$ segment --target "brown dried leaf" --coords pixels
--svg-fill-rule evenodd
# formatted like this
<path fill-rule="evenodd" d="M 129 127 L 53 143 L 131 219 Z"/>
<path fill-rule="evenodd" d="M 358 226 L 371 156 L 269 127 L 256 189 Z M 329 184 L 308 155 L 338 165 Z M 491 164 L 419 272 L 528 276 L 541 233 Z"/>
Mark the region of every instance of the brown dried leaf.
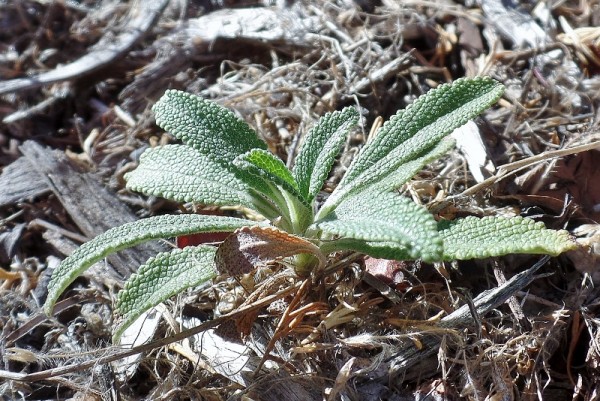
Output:
<path fill-rule="evenodd" d="M 323 266 L 325 262 L 325 257 L 316 245 L 300 237 L 292 235 L 273 227 L 265 227 L 255 226 L 253 227 L 244 227 L 235 231 L 220 245 L 216 253 L 215 260 L 217 269 L 221 274 L 226 273 L 233 276 L 249 273 L 258 266 L 293 255 L 304 253 L 315 255 Z"/>

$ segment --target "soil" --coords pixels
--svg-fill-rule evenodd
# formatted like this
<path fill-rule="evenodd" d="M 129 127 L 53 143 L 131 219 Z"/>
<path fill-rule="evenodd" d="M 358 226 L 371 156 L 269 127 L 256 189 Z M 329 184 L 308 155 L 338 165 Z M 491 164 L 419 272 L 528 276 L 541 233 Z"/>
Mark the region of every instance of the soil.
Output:
<path fill-rule="evenodd" d="M 0 2 L 0 356 L 0 399 L 142 400 L 600 400 L 600 276 L 599 263 L 600 173 L 598 136 L 600 94 L 600 3 L 595 0 L 548 2 L 385 0 L 293 1 L 127 1 L 105 0 Z M 327 275 L 305 281 L 283 265 L 272 264 L 236 280 L 226 276 L 169 300 L 147 316 L 148 327 L 135 339 L 133 351 L 111 345 L 115 296 L 126 279 L 148 258 L 175 245 L 156 241 L 114 256 L 88 270 L 64 292 L 52 318 L 41 311 L 52 269 L 81 243 L 119 224 L 153 215 L 184 212 L 239 213 L 145 196 L 126 190 L 123 175 L 135 168 L 142 150 L 176 140 L 155 125 L 151 107 L 168 88 L 184 90 L 218 102 L 246 120 L 284 161 L 292 160 L 304 133 L 326 112 L 354 105 L 361 113 L 360 127 L 352 132 L 326 184 L 322 196 L 331 191 L 380 118 L 387 119 L 429 89 L 461 77 L 490 76 L 508 87 L 501 101 L 474 121 L 469 139 L 458 141 L 458 148 L 417 175 L 402 191 L 441 217 L 520 215 L 544 222 L 548 228 L 569 230 L 583 247 L 555 258 L 525 255 L 432 265 L 418 262 L 375 260 L 354 254 L 332 255 Z"/>

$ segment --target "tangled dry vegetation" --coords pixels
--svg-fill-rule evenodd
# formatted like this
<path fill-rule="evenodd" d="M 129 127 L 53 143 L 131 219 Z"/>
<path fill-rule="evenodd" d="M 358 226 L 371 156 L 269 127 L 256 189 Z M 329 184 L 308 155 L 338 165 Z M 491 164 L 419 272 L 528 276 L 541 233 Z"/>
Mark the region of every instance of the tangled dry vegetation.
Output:
<path fill-rule="evenodd" d="M 498 0 L 464 1 L 285 1 L 268 6 L 259 1 L 43 1 L 0 2 L 0 141 L 2 230 L 0 234 L 0 395 L 1 399 L 306 400 L 486 400 L 597 400 L 600 396 L 600 275 L 596 258 L 600 196 L 597 141 L 600 76 L 600 3 L 596 1 L 525 2 L 516 8 Z M 40 310 L 51 269 L 78 244 L 110 228 L 139 217 L 177 211 L 211 212 L 198 205 L 179 205 L 125 191 L 122 174 L 133 169 L 142 149 L 173 140 L 154 125 L 150 107 L 167 88 L 181 89 L 215 100 L 245 117 L 284 161 L 293 156 L 307 129 L 324 113 L 354 104 L 363 116 L 360 130 L 353 132 L 324 191 L 330 190 L 375 126 L 430 88 L 462 76 L 489 75 L 508 86 L 504 98 L 459 138 L 459 149 L 421 173 L 404 189 L 406 194 L 441 216 L 505 214 L 530 216 L 553 228 L 567 228 L 590 248 L 553 259 L 523 256 L 432 266 L 426 264 L 365 259 L 353 254 L 336 255 L 324 273 L 303 282 L 282 265 L 267 266 L 238 281 L 224 276 L 208 287 L 182 294 L 150 315 L 132 353 L 109 345 L 114 293 L 137 266 L 149 256 L 173 244 L 157 243 L 110 259 L 87 272 L 62 299 L 53 318 L 47 319 Z"/>

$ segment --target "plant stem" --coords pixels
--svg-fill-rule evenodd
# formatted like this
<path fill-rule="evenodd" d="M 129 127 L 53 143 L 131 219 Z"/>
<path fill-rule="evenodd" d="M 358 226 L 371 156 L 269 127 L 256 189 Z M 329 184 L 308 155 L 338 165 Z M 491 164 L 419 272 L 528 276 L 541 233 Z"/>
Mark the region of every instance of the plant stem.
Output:
<path fill-rule="evenodd" d="M 297 274 L 302 277 L 306 277 L 312 272 L 319 266 L 319 259 L 313 255 L 309 254 L 302 253 L 295 255 L 294 260 L 294 269 Z"/>
<path fill-rule="evenodd" d="M 261 194 L 255 191 L 252 191 L 253 206 L 255 206 L 255 210 L 267 219 L 273 221 L 282 214 L 278 207 L 275 203 L 268 200 Z"/>
<path fill-rule="evenodd" d="M 297 197 L 282 189 L 281 192 L 285 199 L 287 208 L 289 212 L 290 221 L 292 226 L 292 233 L 298 235 L 304 235 L 305 231 L 312 221 L 313 217 L 312 211 L 303 204 Z"/>

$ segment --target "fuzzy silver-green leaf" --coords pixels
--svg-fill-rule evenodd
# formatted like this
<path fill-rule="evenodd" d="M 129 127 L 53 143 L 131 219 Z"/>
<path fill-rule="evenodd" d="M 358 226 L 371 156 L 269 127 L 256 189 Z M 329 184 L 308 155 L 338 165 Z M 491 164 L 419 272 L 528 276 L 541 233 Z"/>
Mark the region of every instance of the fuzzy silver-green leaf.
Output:
<path fill-rule="evenodd" d="M 44 306 L 45 313 L 50 315 L 55 303 L 64 290 L 82 273 L 93 264 L 101 260 L 111 253 L 154 239 L 167 238 L 197 233 L 212 232 L 228 232 L 246 226 L 257 225 L 254 221 L 230 217 L 189 214 L 183 215 L 165 215 L 152 217 L 132 222 L 110 229 L 80 246 L 68 257 L 62 261 L 54 271 L 48 286 L 48 296 Z"/>
<path fill-rule="evenodd" d="M 575 248 L 576 244 L 568 232 L 564 230 L 548 230 L 543 223 L 521 217 L 508 217 L 489 216 L 481 218 L 470 216 L 465 218 L 452 221 L 443 221 L 439 223 L 439 230 L 444 242 L 444 260 L 460 260 L 491 257 L 509 254 L 546 254 L 555 256 L 561 253 Z"/>
<path fill-rule="evenodd" d="M 429 150 L 423 155 L 398 167 L 395 171 L 391 173 L 380 181 L 377 181 L 361 190 L 363 191 L 390 191 L 398 189 L 423 169 L 424 166 L 438 159 L 450 151 L 455 145 L 455 140 L 452 138 L 445 138 L 433 148 Z"/>
<path fill-rule="evenodd" d="M 290 170 L 285 165 L 282 160 L 266 150 L 258 149 L 254 149 L 237 157 L 234 161 L 235 166 L 241 170 L 248 173 L 261 178 L 269 182 L 280 186 L 288 192 L 297 196 L 300 200 L 304 201 L 300 194 L 298 186 Z"/>
<path fill-rule="evenodd" d="M 253 208 L 253 199 L 250 195 L 248 186 L 220 164 L 200 153 L 193 148 L 183 145 L 167 145 L 146 150 L 141 156 L 139 166 L 133 171 L 125 175 L 127 187 L 131 190 L 180 202 L 193 202 L 216 205 L 242 205 Z"/>
<path fill-rule="evenodd" d="M 371 246 L 376 246 L 379 242 L 383 246 L 391 242 L 407 250 L 410 259 L 422 259 L 426 261 L 440 260 L 442 255 L 442 240 L 437 231 L 437 224 L 432 215 L 423 207 L 416 204 L 409 199 L 392 192 L 362 192 L 356 195 L 345 199 L 335 210 L 323 219 L 313 224 L 310 228 L 316 230 L 320 230 L 325 234 L 324 239 L 336 239 L 331 237 L 338 237 L 363 241 Z"/>
<path fill-rule="evenodd" d="M 164 129 L 185 143 L 214 160 L 221 162 L 227 167 L 236 157 L 254 148 L 266 149 L 266 144 L 259 139 L 255 131 L 244 121 L 235 116 L 233 112 L 213 102 L 189 93 L 175 90 L 167 90 L 165 93 L 153 107 L 157 125 Z"/>
<path fill-rule="evenodd" d="M 319 217 L 323 217 L 338 205 L 344 197 L 386 177 L 402 165 L 420 157 L 437 144 L 441 139 L 485 110 L 498 100 L 504 90 L 504 86 L 490 78 L 459 79 L 451 84 L 444 84 L 420 97 L 405 109 L 398 112 L 377 131 L 375 138 L 360 151 L 337 187 L 327 201 Z"/>
<path fill-rule="evenodd" d="M 113 342 L 117 343 L 125 329 L 129 326 L 141 315 L 146 311 L 173 296 L 191 287 L 197 286 L 215 277 L 216 273 L 214 260 L 216 248 L 209 246 L 197 246 L 160 253 L 146 262 L 127 281 L 123 289 L 119 292 L 116 305 L 120 320 L 113 334 Z"/>
<path fill-rule="evenodd" d="M 415 258 L 408 247 L 398 242 L 394 242 L 376 241 L 372 242 L 350 238 L 341 238 L 337 240 L 329 241 L 321 246 L 322 252 L 327 254 L 338 251 L 349 250 L 359 252 L 372 257 L 393 260 L 410 260 Z"/>
<path fill-rule="evenodd" d="M 346 138 L 349 131 L 358 121 L 359 115 L 355 108 L 348 108 L 324 115 L 306 135 L 293 167 L 293 173 L 300 189 L 301 195 L 310 202 L 312 201 L 321 189 L 328 176 L 337 155 Z"/>

